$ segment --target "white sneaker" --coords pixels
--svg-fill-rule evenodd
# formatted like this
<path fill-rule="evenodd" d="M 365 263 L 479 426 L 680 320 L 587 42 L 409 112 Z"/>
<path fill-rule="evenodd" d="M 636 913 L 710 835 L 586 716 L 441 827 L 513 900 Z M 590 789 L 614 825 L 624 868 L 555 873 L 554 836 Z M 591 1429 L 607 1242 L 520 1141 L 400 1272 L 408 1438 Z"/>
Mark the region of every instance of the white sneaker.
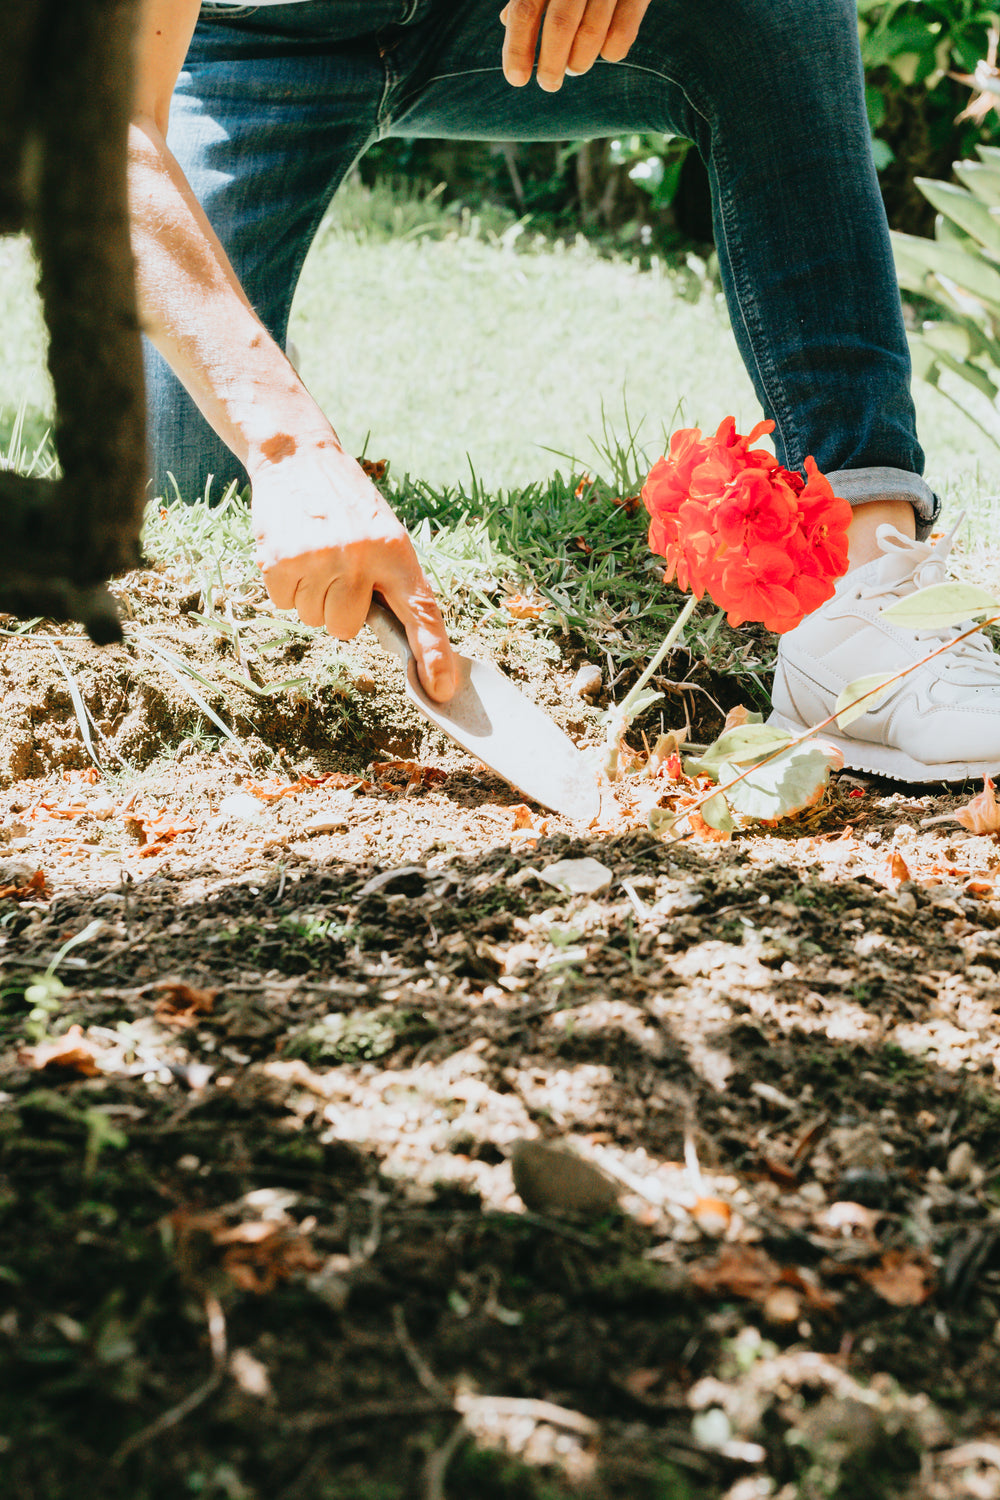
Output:
<path fill-rule="evenodd" d="M 947 555 L 957 526 L 933 546 L 912 540 L 890 525 L 882 525 L 876 535 L 883 556 L 848 573 L 837 585 L 836 595 L 781 638 L 769 722 L 798 733 L 830 716 L 843 688 L 858 678 L 879 671 L 897 671 L 927 655 L 937 644 L 957 638 L 970 624 L 913 632 L 881 619 L 882 608 L 904 595 L 945 580 Z M 906 782 L 956 781 L 1000 772 L 1000 659 L 982 634 L 976 634 L 917 669 L 893 689 L 886 701 L 838 731 L 835 723 L 822 734 L 843 751 L 846 767 Z"/>

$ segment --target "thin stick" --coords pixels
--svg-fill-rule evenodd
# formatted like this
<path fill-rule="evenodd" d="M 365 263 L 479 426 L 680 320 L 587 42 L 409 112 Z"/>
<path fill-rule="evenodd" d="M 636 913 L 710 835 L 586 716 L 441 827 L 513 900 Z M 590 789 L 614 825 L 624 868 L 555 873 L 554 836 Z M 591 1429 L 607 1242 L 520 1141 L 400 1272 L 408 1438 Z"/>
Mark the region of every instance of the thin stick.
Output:
<path fill-rule="evenodd" d="M 428 1456 L 423 1471 L 424 1500 L 446 1500 L 444 1482 L 448 1467 L 467 1431 L 464 1419 L 460 1419 L 444 1444 Z"/>
<path fill-rule="evenodd" d="M 212 1294 L 206 1294 L 204 1303 L 213 1367 L 212 1373 L 207 1380 L 193 1390 L 179 1403 L 164 1413 L 119 1446 L 111 1460 L 112 1467 L 119 1468 L 134 1453 L 178 1425 L 209 1398 L 221 1384 L 226 1369 L 227 1347 L 225 1316 L 218 1298 Z"/>

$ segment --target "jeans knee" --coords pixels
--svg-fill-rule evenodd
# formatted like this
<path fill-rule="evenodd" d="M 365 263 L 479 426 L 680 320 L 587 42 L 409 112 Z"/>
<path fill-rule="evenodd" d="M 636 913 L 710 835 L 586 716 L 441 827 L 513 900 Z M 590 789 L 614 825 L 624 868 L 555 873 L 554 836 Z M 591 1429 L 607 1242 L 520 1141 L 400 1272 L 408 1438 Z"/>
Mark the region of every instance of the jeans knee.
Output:
<path fill-rule="evenodd" d="M 711 97 L 741 89 L 781 91 L 773 98 L 776 106 L 786 110 L 799 99 L 806 101 L 824 75 L 834 90 L 842 90 L 849 80 L 861 77 L 856 0 L 697 0 L 653 0 L 644 22 L 651 43 L 661 22 L 667 47 L 676 45 L 684 72 L 698 93 Z"/>

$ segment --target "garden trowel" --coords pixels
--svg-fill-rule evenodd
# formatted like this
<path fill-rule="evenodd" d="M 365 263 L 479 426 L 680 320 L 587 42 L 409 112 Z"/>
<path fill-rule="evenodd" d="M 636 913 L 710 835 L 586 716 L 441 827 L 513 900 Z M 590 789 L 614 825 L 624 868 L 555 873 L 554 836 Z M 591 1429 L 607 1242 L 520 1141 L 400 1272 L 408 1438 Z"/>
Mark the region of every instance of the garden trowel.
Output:
<path fill-rule="evenodd" d="M 380 596 L 375 596 L 366 621 L 383 648 L 399 657 L 405 667 L 405 695 L 429 721 L 536 803 L 575 819 L 590 823 L 599 813 L 600 797 L 595 775 L 581 752 L 554 722 L 495 667 L 457 653 L 458 688 L 448 704 L 435 703 L 419 684 L 415 660 L 402 625 Z"/>

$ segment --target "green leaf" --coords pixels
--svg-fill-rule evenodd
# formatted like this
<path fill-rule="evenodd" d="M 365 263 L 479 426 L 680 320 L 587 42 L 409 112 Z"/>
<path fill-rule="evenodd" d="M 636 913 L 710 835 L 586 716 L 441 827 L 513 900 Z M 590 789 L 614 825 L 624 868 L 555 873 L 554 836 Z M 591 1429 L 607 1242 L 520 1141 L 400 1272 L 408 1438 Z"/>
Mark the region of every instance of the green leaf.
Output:
<path fill-rule="evenodd" d="M 942 275 L 955 283 L 961 291 L 992 308 L 1000 307 L 1000 271 L 980 255 L 956 245 L 944 244 L 895 231 L 890 235 L 901 281 L 905 286 L 928 276 Z M 927 292 L 925 285 L 925 294 L 936 295 L 933 291 Z"/>
<path fill-rule="evenodd" d="M 1000 602 L 986 591 L 974 585 L 953 582 L 932 585 L 901 599 L 883 609 L 882 618 L 908 629 L 936 629 L 1000 613 Z"/>
<path fill-rule="evenodd" d="M 701 805 L 699 811 L 705 823 L 719 831 L 730 833 L 736 831 L 737 825 L 733 818 L 725 796 L 720 793 L 716 793 Z"/>
<path fill-rule="evenodd" d="M 963 161 L 954 163 L 953 169 L 955 174 L 964 185 L 971 190 L 980 201 L 990 206 L 1000 206 L 1000 171 L 994 166 L 987 163 L 971 161 Z"/>
<path fill-rule="evenodd" d="M 726 731 L 711 744 L 702 757 L 685 761 L 684 768 L 689 775 L 707 775 L 718 781 L 720 767 L 728 763 L 738 767 L 761 760 L 766 755 L 790 743 L 793 737 L 788 731 L 762 723 L 748 723 Z"/>
<path fill-rule="evenodd" d="M 789 816 L 815 804 L 819 799 L 828 781 L 831 769 L 841 763 L 841 757 L 833 748 L 814 741 L 808 741 L 755 768 L 742 780 L 724 794 L 734 813 L 756 821 L 768 821 Z"/>
<path fill-rule="evenodd" d="M 892 672 L 884 672 L 866 675 L 853 681 L 841 692 L 836 701 L 837 725 L 842 730 L 865 713 L 879 707 L 886 700 L 887 694 L 874 691 L 898 675 Z"/>
<path fill-rule="evenodd" d="M 950 369 L 978 389 L 992 401 L 998 396 L 998 388 L 986 373 L 969 360 L 962 362 L 958 361 L 946 352 L 942 352 L 938 355 L 941 366 Z"/>
<path fill-rule="evenodd" d="M 982 245 L 992 254 L 1000 254 L 1000 221 L 987 205 L 978 200 L 968 189 L 949 183 L 921 177 L 916 177 L 915 181 L 923 195 L 936 209 Z"/>

